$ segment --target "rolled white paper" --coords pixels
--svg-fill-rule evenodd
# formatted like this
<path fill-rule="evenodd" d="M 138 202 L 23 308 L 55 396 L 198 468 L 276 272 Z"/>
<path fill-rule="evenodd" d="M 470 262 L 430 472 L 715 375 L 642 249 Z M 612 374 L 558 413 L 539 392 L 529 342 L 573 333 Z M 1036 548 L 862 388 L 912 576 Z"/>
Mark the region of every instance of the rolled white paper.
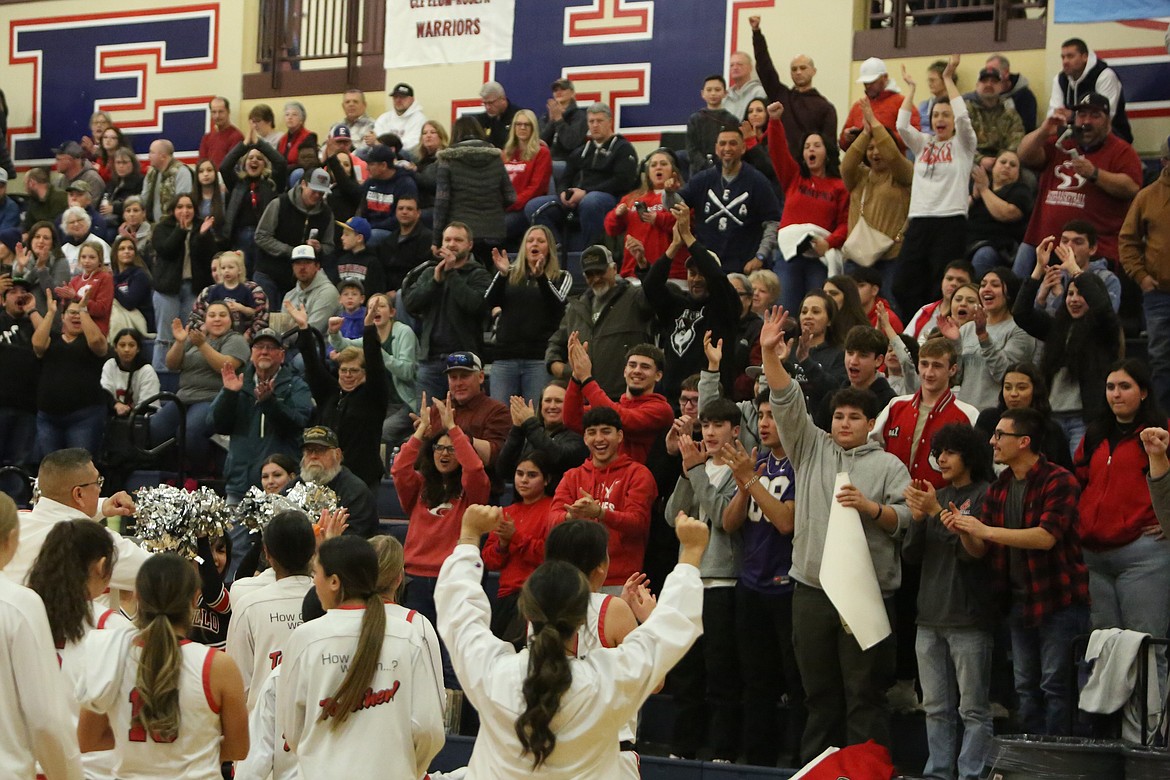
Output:
<path fill-rule="evenodd" d="M 839 472 L 836 476 L 820 573 L 822 587 L 863 650 L 869 649 L 891 634 L 891 629 L 860 516 L 855 509 L 843 507 L 835 498 L 843 486 L 850 483 L 848 472 Z"/>

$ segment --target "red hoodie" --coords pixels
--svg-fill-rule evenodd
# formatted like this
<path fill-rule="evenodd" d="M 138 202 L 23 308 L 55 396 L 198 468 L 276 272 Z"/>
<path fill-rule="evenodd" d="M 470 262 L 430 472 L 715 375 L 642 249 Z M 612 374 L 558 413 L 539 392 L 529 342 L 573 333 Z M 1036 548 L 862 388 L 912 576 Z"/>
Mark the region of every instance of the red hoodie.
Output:
<path fill-rule="evenodd" d="M 591 379 L 582 387 L 577 381 L 570 381 L 566 394 L 563 414 L 565 427 L 583 435 L 583 418 L 587 403 L 590 408 L 604 406 L 614 409 L 619 413 L 624 434 L 622 450 L 639 463 L 645 463 L 656 438 L 666 432 L 674 421 L 674 414 L 667 399 L 659 393 L 645 393 L 639 396 L 623 393 L 618 403 L 614 403 L 595 380 Z"/>
<path fill-rule="evenodd" d="M 1158 520 L 1154 513 L 1146 477 L 1148 459 L 1139 438 L 1141 427 L 1111 448 L 1108 439 L 1102 440 L 1092 453 L 1085 454 L 1083 439 L 1074 457 L 1077 479 L 1082 488 L 1078 506 L 1077 530 L 1086 549 L 1097 551 L 1110 550 L 1126 545 L 1139 538 L 1146 529 L 1158 526 Z"/>
<path fill-rule="evenodd" d="M 499 596 L 506 596 L 519 591 L 528 577 L 544 560 L 544 552 L 552 501 L 551 497 L 545 496 L 533 504 L 515 503 L 503 509 L 504 517 L 514 523 L 515 531 L 506 551 L 501 549 L 497 532 L 490 533 L 482 551 L 482 559 L 489 570 L 500 571 Z"/>
<path fill-rule="evenodd" d="M 487 504 L 490 498 L 491 485 L 483 464 L 466 434 L 457 426 L 448 431 L 462 470 L 462 495 L 453 502 L 433 508 L 427 507 L 422 499 L 423 477 L 414 467 L 422 444 L 413 436 L 408 438 L 395 458 L 391 471 L 395 487 L 403 509 L 409 513 L 409 523 L 404 547 L 405 571 L 410 576 L 436 577 L 443 562 L 454 549 L 460 533 L 463 512 L 470 504 Z"/>
<path fill-rule="evenodd" d="M 623 585 L 631 574 L 642 569 L 646 543 L 650 526 L 651 507 L 658 495 L 657 485 L 649 469 L 623 452 L 605 468 L 596 468 L 591 457 L 583 465 L 566 472 L 555 493 L 549 521 L 549 528 L 566 520 L 565 506 L 575 502 L 583 489 L 601 503 L 605 510 L 601 522 L 610 530 L 608 546 L 610 565 L 605 585 Z"/>

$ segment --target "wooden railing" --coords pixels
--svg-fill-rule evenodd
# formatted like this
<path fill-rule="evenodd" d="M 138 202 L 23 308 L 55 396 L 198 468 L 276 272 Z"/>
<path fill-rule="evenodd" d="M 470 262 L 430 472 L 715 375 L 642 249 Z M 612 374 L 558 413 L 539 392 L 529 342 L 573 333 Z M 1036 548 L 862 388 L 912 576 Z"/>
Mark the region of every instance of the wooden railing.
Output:
<path fill-rule="evenodd" d="M 1047 0 L 870 0 L 868 18 L 870 29 L 889 28 L 893 31 L 895 48 L 905 48 L 907 44 L 907 29 L 911 27 L 964 22 L 994 22 L 995 42 L 1006 41 L 1010 19 L 1025 19 L 1032 10 L 1032 17 L 1043 12 L 1047 5 Z"/>

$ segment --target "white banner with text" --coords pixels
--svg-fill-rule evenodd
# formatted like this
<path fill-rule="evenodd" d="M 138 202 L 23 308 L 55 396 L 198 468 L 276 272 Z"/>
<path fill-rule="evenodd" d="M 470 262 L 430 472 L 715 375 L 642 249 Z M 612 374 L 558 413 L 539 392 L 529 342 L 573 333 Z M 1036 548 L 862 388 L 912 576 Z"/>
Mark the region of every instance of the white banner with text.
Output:
<path fill-rule="evenodd" d="M 384 62 L 387 69 L 427 65 L 482 61 L 506 61 L 512 58 L 512 48 L 515 0 L 387 0 L 385 49 Z"/>

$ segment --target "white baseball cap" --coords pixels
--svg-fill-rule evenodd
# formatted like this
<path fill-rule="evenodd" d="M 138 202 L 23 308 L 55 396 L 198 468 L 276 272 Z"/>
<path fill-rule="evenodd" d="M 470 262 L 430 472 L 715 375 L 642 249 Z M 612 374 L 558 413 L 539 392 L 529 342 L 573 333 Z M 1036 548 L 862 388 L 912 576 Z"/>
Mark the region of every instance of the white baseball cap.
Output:
<path fill-rule="evenodd" d="M 857 80 L 857 83 L 864 84 L 870 84 L 888 73 L 886 65 L 882 59 L 876 57 L 872 57 L 865 60 L 860 67 L 860 76 Z"/>
<path fill-rule="evenodd" d="M 303 244 L 294 248 L 292 252 L 291 259 L 294 263 L 300 260 L 307 260 L 316 261 L 317 257 L 315 251 L 311 245 Z"/>

